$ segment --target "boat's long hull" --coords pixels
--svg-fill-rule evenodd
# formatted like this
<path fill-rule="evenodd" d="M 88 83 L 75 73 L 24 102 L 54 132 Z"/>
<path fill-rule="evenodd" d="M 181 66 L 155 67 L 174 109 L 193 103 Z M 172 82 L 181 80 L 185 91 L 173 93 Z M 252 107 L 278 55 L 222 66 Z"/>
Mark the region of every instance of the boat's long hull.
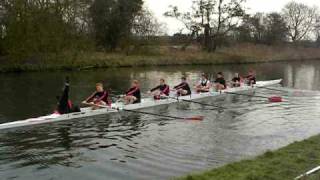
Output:
<path fill-rule="evenodd" d="M 8 123 L 0 124 L 0 130 L 7 129 L 22 127 L 41 124 L 58 122 L 67 120 L 76 119 L 105 114 L 116 113 L 122 109 L 135 110 L 169 104 L 179 102 L 174 99 L 154 100 L 149 98 L 147 99 L 143 99 L 140 104 L 135 104 L 123 106 L 122 104 L 114 104 L 112 109 L 103 108 L 103 109 L 92 110 L 92 108 L 82 108 L 80 112 L 62 115 L 54 114 L 37 118 L 33 118 L 25 120 L 12 122 Z M 208 93 L 194 94 L 191 96 L 180 97 L 180 99 L 191 100 L 198 100 L 210 97 L 219 97 L 227 94 L 224 92 L 237 92 L 248 91 L 253 90 L 259 87 L 269 86 L 278 84 L 283 80 L 279 79 L 280 80 L 264 81 L 259 81 L 254 87 L 248 86 L 244 86 L 236 88 L 230 88 L 224 91 L 220 92 L 212 92 Z M 118 108 L 120 110 L 114 110 Z"/>

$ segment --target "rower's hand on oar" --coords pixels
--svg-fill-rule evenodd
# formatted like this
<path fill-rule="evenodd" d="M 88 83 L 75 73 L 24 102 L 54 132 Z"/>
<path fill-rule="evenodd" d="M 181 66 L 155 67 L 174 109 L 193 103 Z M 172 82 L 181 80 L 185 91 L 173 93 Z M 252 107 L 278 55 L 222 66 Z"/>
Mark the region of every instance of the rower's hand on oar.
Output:
<path fill-rule="evenodd" d="M 117 97 L 122 98 L 123 98 L 127 95 L 120 95 Z"/>
<path fill-rule="evenodd" d="M 82 104 L 87 105 L 94 105 L 96 103 L 92 102 L 83 101 Z"/>

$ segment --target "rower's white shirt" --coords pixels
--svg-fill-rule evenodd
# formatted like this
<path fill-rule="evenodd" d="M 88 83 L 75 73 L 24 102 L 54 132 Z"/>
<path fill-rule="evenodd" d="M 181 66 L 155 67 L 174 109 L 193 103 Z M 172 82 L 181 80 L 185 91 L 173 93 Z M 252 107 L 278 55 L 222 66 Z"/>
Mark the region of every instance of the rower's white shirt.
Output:
<path fill-rule="evenodd" d="M 206 87 L 210 87 L 211 83 L 208 79 L 202 80 L 201 78 L 198 83 L 198 85 L 202 85 L 202 83 L 206 83 Z"/>

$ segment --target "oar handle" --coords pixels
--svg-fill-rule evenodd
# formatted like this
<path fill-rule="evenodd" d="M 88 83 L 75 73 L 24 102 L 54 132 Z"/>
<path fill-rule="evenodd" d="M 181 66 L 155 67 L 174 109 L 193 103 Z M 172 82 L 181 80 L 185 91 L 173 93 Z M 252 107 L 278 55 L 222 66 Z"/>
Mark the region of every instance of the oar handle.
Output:
<path fill-rule="evenodd" d="M 106 108 L 110 108 L 108 109 L 112 108 L 110 106 L 100 105 L 92 103 L 90 103 L 82 102 L 83 105 L 85 105 L 93 107 Z"/>

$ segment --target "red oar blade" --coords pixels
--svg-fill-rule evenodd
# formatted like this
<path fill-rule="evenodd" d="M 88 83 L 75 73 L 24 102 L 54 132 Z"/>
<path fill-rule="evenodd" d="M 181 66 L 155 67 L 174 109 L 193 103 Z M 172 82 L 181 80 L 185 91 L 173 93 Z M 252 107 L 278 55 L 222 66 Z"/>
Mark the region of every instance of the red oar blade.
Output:
<path fill-rule="evenodd" d="M 204 116 L 193 116 L 195 117 L 185 118 L 185 120 L 199 121 L 202 121 L 204 118 Z"/>
<path fill-rule="evenodd" d="M 276 103 L 283 102 L 282 97 L 278 96 L 275 96 L 267 98 L 269 99 L 269 102 Z"/>

